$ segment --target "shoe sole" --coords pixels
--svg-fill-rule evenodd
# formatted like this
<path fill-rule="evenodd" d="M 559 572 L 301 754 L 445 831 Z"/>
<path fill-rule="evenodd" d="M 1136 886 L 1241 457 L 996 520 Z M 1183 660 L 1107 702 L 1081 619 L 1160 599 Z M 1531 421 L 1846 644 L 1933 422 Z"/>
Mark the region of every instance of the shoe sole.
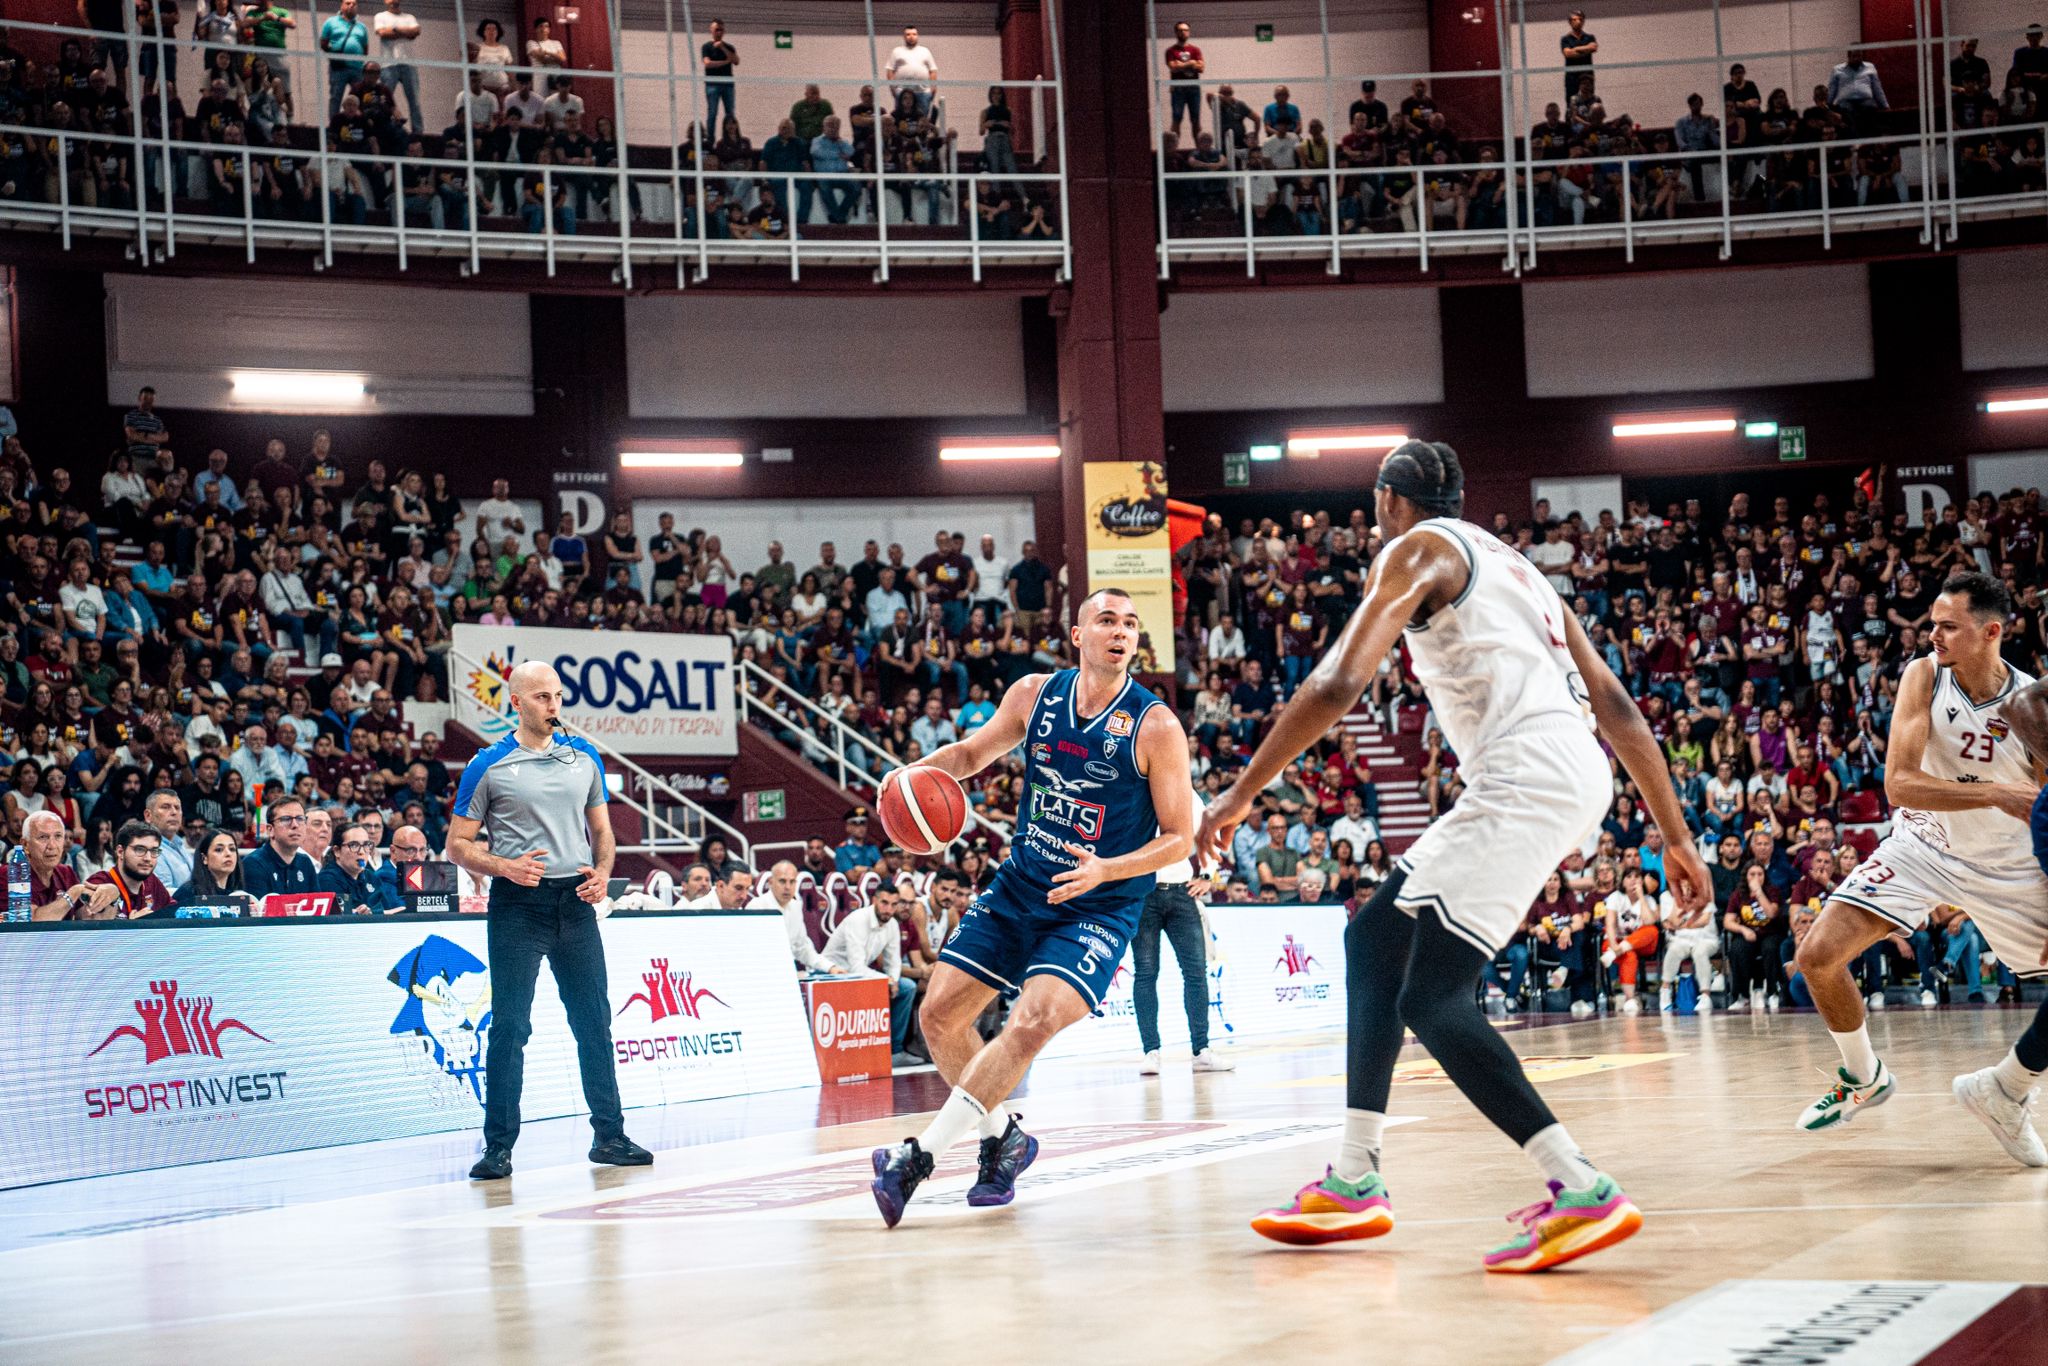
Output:
<path fill-rule="evenodd" d="M 473 1181 L 490 1181 L 507 1179 L 512 1174 L 509 1170 L 503 1173 L 487 1172 L 482 1172 L 472 1169 L 469 1174 L 469 1179 Z"/>
<path fill-rule="evenodd" d="M 1829 1113 L 1825 1119 L 1810 1123 L 1803 1119 L 1794 1125 L 1797 1131 L 1818 1132 L 1839 1127 L 1853 1119 L 1858 1112 L 1872 1108 L 1887 1101 L 1896 1087 L 1896 1077 L 1888 1077 L 1887 1083 L 1883 1088 L 1860 1102 L 1837 1108 Z"/>
<path fill-rule="evenodd" d="M 1273 1241 L 1295 1246 L 1314 1246 L 1343 1241 L 1377 1238 L 1393 1231 L 1395 1220 L 1391 1210 L 1382 1207 L 1363 1213 L 1342 1212 L 1302 1213 L 1267 1211 L 1249 1221 L 1253 1231 Z"/>
<path fill-rule="evenodd" d="M 967 1205 L 979 1208 L 998 1207 L 1011 1203 L 1015 1197 L 1015 1177 L 1020 1177 L 1032 1165 L 1039 1150 L 1038 1140 L 1027 1134 L 1028 1146 L 1024 1157 L 1008 1186 L 978 1185 L 971 1189 L 966 1198 Z"/>
<path fill-rule="evenodd" d="M 1486 1265 L 1486 1272 L 1493 1274 L 1530 1274 L 1550 1270 L 1625 1241 L 1640 1230 L 1644 1219 L 1640 1210 L 1625 1199 L 1620 1206 L 1599 1222 L 1574 1231 L 1550 1246 L 1519 1260 Z"/>
<path fill-rule="evenodd" d="M 1952 1094 L 1962 1107 L 1977 1118 L 2014 1160 L 2029 1168 L 2048 1166 L 2048 1154 L 2021 1150 L 1988 1111 L 1976 1103 L 1974 1090 L 1968 1086 L 1970 1074 L 1955 1078 L 1952 1083 Z"/>
<path fill-rule="evenodd" d="M 1225 1074 L 1235 1071 L 1234 1065 L 1205 1064 L 1196 1063 L 1191 1070 L 1196 1073 L 1209 1074 Z"/>
<path fill-rule="evenodd" d="M 651 1153 L 646 1155 L 622 1159 L 610 1159 L 599 1157 L 593 1154 L 588 1157 L 593 1164 L 621 1167 L 647 1166 L 653 1164 L 653 1157 Z"/>

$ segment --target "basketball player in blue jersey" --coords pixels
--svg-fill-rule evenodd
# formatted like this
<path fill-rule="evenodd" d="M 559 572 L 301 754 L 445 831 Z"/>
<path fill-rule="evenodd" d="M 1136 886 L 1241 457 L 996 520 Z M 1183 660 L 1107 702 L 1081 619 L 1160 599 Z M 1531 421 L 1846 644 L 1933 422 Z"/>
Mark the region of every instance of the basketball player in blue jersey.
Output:
<path fill-rule="evenodd" d="M 1641 1214 L 1613 1180 L 1590 1164 L 1526 1079 L 1519 1061 L 1476 1006 L 1479 976 L 1516 929 L 1550 872 L 1598 826 L 1613 796 L 1613 774 L 1593 730 L 1603 732 L 1663 831 L 1670 893 L 1688 911 L 1705 905 L 1710 886 L 1651 728 L 1568 608 L 1525 558 L 1485 530 L 1461 519 L 1464 477 L 1454 451 L 1441 444 L 1409 440 L 1389 454 L 1378 475 L 1374 505 L 1384 548 L 1372 565 L 1361 606 L 1300 688 L 1233 786 L 1205 810 L 1200 833 L 1204 853 L 1224 849 L 1258 793 L 1356 704 L 1390 650 L 1403 636 L 1438 723 L 1463 761 L 1468 787 L 1458 803 L 1411 847 L 1346 928 L 1348 1104 L 1342 1147 L 1321 1178 L 1300 1187 L 1291 1203 L 1253 1218 L 1254 1231 L 1284 1243 L 1309 1244 L 1386 1235 L 1395 1222 L 1378 1161 L 1391 1083 L 1407 1024 L 1460 1090 L 1528 1155 L 1548 1180 L 1550 1196 L 1515 1215 L 1516 1235 L 1484 1258 L 1490 1272 L 1538 1272 L 1619 1242 L 1640 1227 Z"/>
<path fill-rule="evenodd" d="M 1006 692 L 995 717 L 966 739 L 941 747 L 923 762 L 964 780 L 1024 744 L 1027 795 L 1010 848 L 991 885 L 971 903 L 939 956 L 919 1018 L 934 1061 L 954 1090 L 922 1134 L 875 1151 L 873 1193 L 887 1225 L 893 1227 L 940 1154 L 971 1130 L 980 1133 L 979 1171 L 967 1201 L 976 1206 L 1006 1205 L 1039 1146 L 1002 1107 L 1040 1050 L 1059 1032 L 1098 1009 L 1137 925 L 1156 871 L 1190 856 L 1194 808 L 1186 732 L 1170 709 L 1129 676 L 1142 628 L 1133 603 L 1123 591 L 1105 587 L 1082 601 L 1071 633 L 1080 667 L 1022 678 Z M 1014 1000 L 1003 1030 L 984 1045 L 974 1024 L 998 991 Z"/>

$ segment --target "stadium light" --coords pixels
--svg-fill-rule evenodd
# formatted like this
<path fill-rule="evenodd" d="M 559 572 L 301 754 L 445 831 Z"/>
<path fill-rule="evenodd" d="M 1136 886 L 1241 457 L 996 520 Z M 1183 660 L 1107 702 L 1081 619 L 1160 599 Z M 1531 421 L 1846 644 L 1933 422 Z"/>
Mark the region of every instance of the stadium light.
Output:
<path fill-rule="evenodd" d="M 1409 439 L 1406 433 L 1387 431 L 1343 431 L 1317 430 L 1289 434 L 1286 444 L 1287 455 L 1302 458 L 1316 458 L 1325 452 L 1346 452 L 1355 451 L 1384 452 L 1400 445 Z"/>
<path fill-rule="evenodd" d="M 229 372 L 232 402 L 244 405 L 327 409 L 364 406 L 368 399 L 366 378 L 360 374 L 302 371 L 237 370 Z"/>
<path fill-rule="evenodd" d="M 1612 435 L 1616 438 L 1631 438 L 1680 435 L 1729 434 L 1737 429 L 1738 423 L 1732 418 L 1665 419 L 1645 417 L 1624 419 L 1612 425 Z"/>
<path fill-rule="evenodd" d="M 668 447 L 644 447 L 635 449 L 621 449 L 619 455 L 621 469 L 650 470 L 727 469 L 742 467 L 744 455 L 737 450 L 708 448 L 696 449 Z"/>
<path fill-rule="evenodd" d="M 1744 424 L 1743 433 L 1746 438 L 1755 439 L 1764 439 L 1777 437 L 1780 427 L 1776 421 L 1752 421 Z"/>
<path fill-rule="evenodd" d="M 2048 395 L 2030 395 L 1988 401 L 1984 406 L 1987 413 L 2000 414 L 2041 411 L 2048 410 Z"/>
<path fill-rule="evenodd" d="M 1057 460 L 1061 454 L 1061 446 L 1045 438 L 1023 437 L 1000 437 L 996 438 L 944 438 L 941 443 L 938 457 L 944 462 L 1027 460 Z"/>

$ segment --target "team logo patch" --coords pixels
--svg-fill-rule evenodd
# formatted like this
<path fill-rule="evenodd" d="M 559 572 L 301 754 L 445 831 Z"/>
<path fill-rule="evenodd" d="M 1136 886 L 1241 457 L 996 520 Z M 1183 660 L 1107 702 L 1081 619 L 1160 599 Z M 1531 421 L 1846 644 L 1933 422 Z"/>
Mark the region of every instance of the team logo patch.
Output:
<path fill-rule="evenodd" d="M 2002 718 L 1991 718 L 1986 722 L 1985 729 L 1987 734 L 1995 740 L 2002 740 L 2008 738 L 2010 731 L 2009 724 Z"/>
<path fill-rule="evenodd" d="M 1121 708 L 1112 712 L 1106 723 L 1105 730 L 1111 735 L 1128 737 L 1132 733 L 1133 719 L 1129 712 Z"/>
<path fill-rule="evenodd" d="M 1095 760 L 1091 760 L 1083 765 L 1084 771 L 1092 777 L 1106 782 L 1115 780 L 1119 775 L 1118 770 L 1112 765 Z"/>

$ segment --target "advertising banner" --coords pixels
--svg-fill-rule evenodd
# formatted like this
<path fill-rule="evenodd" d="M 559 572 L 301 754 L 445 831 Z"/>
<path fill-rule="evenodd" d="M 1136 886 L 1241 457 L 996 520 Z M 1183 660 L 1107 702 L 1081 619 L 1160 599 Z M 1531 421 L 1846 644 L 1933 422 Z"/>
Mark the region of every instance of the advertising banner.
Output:
<path fill-rule="evenodd" d="M 1087 508 L 1087 561 L 1089 591 L 1112 586 L 1131 595 L 1143 627 L 1137 673 L 1171 672 L 1175 668 L 1172 560 L 1166 477 L 1163 467 L 1149 462 L 1089 461 L 1084 464 L 1084 489 Z"/>
<path fill-rule="evenodd" d="M 734 756 L 737 752 L 737 714 L 730 641 L 720 637 L 458 624 L 453 632 L 453 651 L 463 661 L 452 680 L 457 719 L 492 742 L 517 726 L 506 678 L 518 663 L 537 658 L 553 664 L 565 688 L 562 715 L 566 723 L 630 755 Z"/>
<path fill-rule="evenodd" d="M 170 928 L 0 933 L 0 1188 L 177 1164 L 480 1127 L 493 999 L 482 918 L 425 921 L 396 916 L 377 920 L 271 920 Z M 815 1084 L 818 1073 L 779 915 L 614 916 L 603 925 L 618 1085 L 627 1108 Z M 584 1113 L 573 1042 L 552 975 L 542 966 L 526 1053 L 522 1112 L 528 1120 Z"/>
<path fill-rule="evenodd" d="M 828 1083 L 862 1081 L 891 1075 L 891 990 L 886 980 L 879 978 L 812 980 L 805 985 L 820 1079 Z"/>
<path fill-rule="evenodd" d="M 1345 1027 L 1343 931 L 1346 923 L 1343 906 L 1259 906 L 1211 906 L 1206 913 L 1209 932 L 1205 967 L 1209 1033 L 1212 1047 L 1248 1038 Z M 1140 1051 L 1133 996 L 1132 961 L 1128 952 L 1098 1012 L 1055 1037 L 1045 1056 Z M 1163 1047 L 1184 1047 L 1190 1042 L 1178 963 L 1162 935 L 1160 953 L 1158 1026 Z"/>

